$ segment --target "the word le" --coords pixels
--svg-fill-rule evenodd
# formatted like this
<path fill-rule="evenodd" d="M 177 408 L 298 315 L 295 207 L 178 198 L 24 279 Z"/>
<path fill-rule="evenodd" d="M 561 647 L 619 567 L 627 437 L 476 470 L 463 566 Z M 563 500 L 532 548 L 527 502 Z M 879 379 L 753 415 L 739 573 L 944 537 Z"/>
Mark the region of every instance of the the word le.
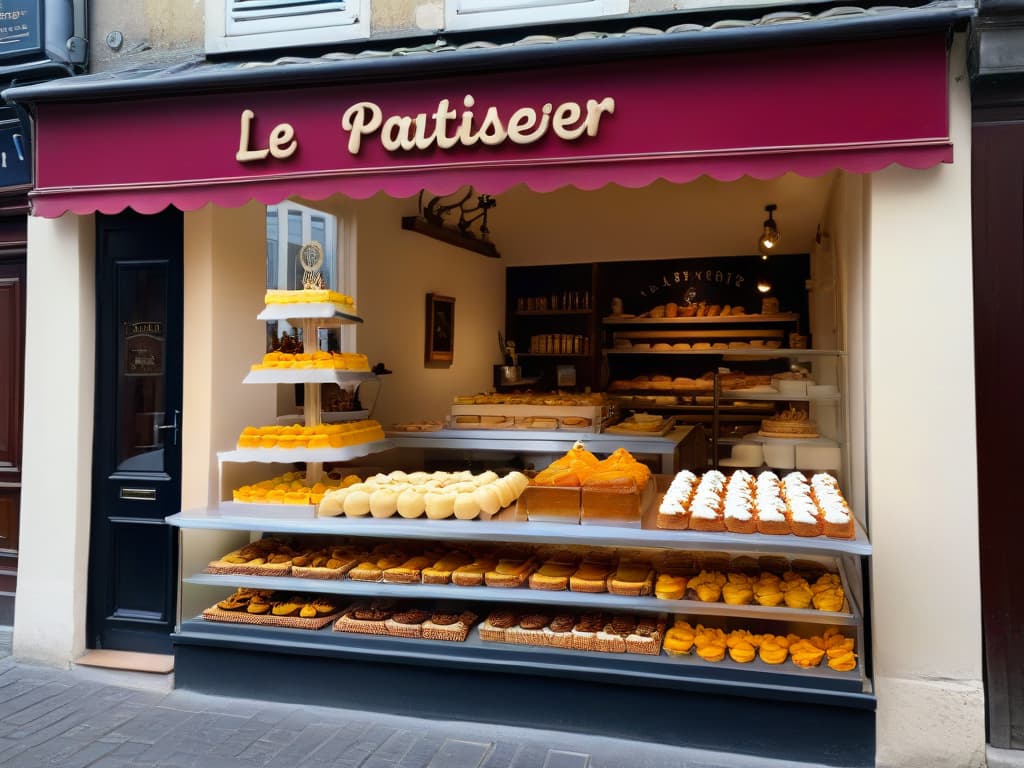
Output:
<path fill-rule="evenodd" d="M 250 149 L 250 135 L 251 125 L 255 115 L 254 110 L 246 109 L 242 111 L 239 147 L 236 157 L 237 162 L 248 162 L 265 159 L 269 155 L 277 159 L 285 159 L 294 154 L 298 147 L 293 127 L 287 123 L 278 124 L 271 131 L 268 138 L 268 147 L 261 149 Z"/>

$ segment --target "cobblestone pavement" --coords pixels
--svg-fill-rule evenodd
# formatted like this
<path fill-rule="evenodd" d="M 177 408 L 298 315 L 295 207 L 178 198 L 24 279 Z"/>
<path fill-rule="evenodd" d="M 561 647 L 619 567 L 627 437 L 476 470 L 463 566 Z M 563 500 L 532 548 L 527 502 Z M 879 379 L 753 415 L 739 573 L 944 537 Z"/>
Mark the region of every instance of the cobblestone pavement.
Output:
<path fill-rule="evenodd" d="M 532 730 L 498 725 L 428 720 L 322 707 L 310 707 L 202 695 L 169 689 L 163 676 L 130 675 L 80 668 L 67 671 L 29 665 L 8 657 L 0 661 L 0 767 L 21 768 L 56 766 L 67 768 L 248 768 L 267 766 L 287 768 L 664 768 L 780 768 L 788 764 L 594 736 Z M 147 679 L 163 681 L 159 686 L 132 687 Z"/>

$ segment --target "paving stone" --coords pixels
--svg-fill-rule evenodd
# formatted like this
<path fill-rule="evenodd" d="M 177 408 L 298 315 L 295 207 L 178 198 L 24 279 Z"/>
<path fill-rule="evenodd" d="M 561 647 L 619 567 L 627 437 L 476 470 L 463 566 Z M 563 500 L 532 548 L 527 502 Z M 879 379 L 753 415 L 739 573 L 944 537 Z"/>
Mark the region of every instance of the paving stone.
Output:
<path fill-rule="evenodd" d="M 444 743 L 445 737 L 433 735 L 426 735 L 417 739 L 399 762 L 399 768 L 426 768 Z"/>
<path fill-rule="evenodd" d="M 374 756 L 370 756 L 367 760 L 359 765 L 359 768 L 396 768 L 397 764 L 393 761 L 384 759 Z"/>
<path fill-rule="evenodd" d="M 62 768 L 84 768 L 115 749 L 117 745 L 95 741 L 84 746 L 77 744 L 69 744 L 51 757 L 49 762 Z"/>
<path fill-rule="evenodd" d="M 397 762 L 401 760 L 418 739 L 418 734 L 411 731 L 395 731 L 389 736 L 373 754 L 374 757 L 393 762 Z"/>
<path fill-rule="evenodd" d="M 570 752 L 558 750 L 549 750 L 543 768 L 588 768 L 590 764 L 590 755 L 582 753 Z"/>
<path fill-rule="evenodd" d="M 484 763 L 483 768 L 508 768 L 520 747 L 520 744 L 512 741 L 499 741 L 494 747 Z"/>
<path fill-rule="evenodd" d="M 447 739 L 442 745 L 428 765 L 428 768 L 478 768 L 492 747 L 491 743 L 463 741 L 454 739 Z"/>
<path fill-rule="evenodd" d="M 548 749 L 544 746 L 534 743 L 524 743 L 520 747 L 515 756 L 508 765 L 508 768 L 538 768 L 543 765 L 547 755 Z"/>
<path fill-rule="evenodd" d="M 169 733 L 191 718 L 196 717 L 194 713 L 180 711 L 163 707 L 153 707 L 144 710 L 137 716 L 115 728 L 114 733 L 127 739 L 154 744 L 162 739 Z"/>

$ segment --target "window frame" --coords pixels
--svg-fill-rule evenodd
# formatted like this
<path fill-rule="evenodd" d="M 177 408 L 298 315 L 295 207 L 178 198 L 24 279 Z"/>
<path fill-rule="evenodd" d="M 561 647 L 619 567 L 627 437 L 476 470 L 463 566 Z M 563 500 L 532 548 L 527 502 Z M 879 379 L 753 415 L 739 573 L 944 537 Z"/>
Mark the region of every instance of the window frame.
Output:
<path fill-rule="evenodd" d="M 499 8 L 484 8 L 497 4 L 484 0 L 445 0 L 445 29 L 456 30 L 478 29 L 487 27 L 529 24 L 597 18 L 629 14 L 629 0 L 501 0 Z M 469 10 L 464 9 L 464 5 L 469 5 Z"/>
<path fill-rule="evenodd" d="M 279 21 L 286 22 L 274 29 L 272 19 L 254 23 L 250 31 L 233 30 L 229 17 L 231 0 L 205 0 L 205 52 L 210 54 L 262 50 L 263 49 L 330 44 L 345 41 L 366 39 L 370 38 L 370 0 L 346 0 L 346 10 L 338 14 L 333 20 L 302 24 L 302 18 L 316 18 L 297 14 L 291 19 L 283 18 Z"/>
<path fill-rule="evenodd" d="M 324 250 L 325 261 L 333 255 L 334 285 L 325 280 L 324 288 L 355 296 L 356 276 L 355 228 L 354 217 L 345 212 L 335 212 L 311 207 L 289 200 L 284 200 L 276 205 L 266 206 L 267 220 L 274 209 L 277 222 L 277 285 L 269 287 L 287 288 L 287 279 L 289 270 L 288 237 L 289 213 L 300 213 L 302 217 L 301 244 L 308 243 L 312 238 L 312 219 L 318 216 L 326 218 Z M 356 348 L 356 325 L 341 325 L 339 332 L 339 341 L 342 349 L 352 350 Z M 279 321 L 278 332 L 282 330 L 283 321 Z M 268 247 L 266 256 L 269 261 L 270 251 Z M 334 227 L 329 225 L 333 219 Z"/>

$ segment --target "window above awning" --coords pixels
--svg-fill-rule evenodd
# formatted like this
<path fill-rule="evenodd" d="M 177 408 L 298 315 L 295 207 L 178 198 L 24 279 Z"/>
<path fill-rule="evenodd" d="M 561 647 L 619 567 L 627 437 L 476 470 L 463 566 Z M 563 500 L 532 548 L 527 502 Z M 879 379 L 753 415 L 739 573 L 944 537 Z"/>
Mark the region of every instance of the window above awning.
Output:
<path fill-rule="evenodd" d="M 58 87 L 10 89 L 5 95 L 33 106 L 38 154 L 33 209 L 40 216 L 117 212 L 127 207 L 149 213 L 171 206 L 190 211 L 211 203 L 232 208 L 253 200 L 272 205 L 291 195 L 318 200 L 336 194 L 362 199 L 380 192 L 400 198 L 426 189 L 441 195 L 468 184 L 493 195 L 521 183 L 540 193 L 569 185 L 592 190 L 610 183 L 636 188 L 660 179 L 682 183 L 703 175 L 726 181 L 742 177 L 769 178 L 790 172 L 812 177 L 837 168 L 865 174 L 895 163 L 918 169 L 953 160 L 948 126 L 947 21 L 941 28 L 889 37 L 700 52 L 655 46 L 643 56 L 581 57 L 498 68 L 493 51 L 477 49 L 475 63 L 441 73 L 430 67 L 402 66 L 403 76 L 370 75 L 356 66 L 345 79 L 342 59 L 303 79 L 255 78 L 252 67 L 238 67 L 225 79 L 225 65 L 191 76 L 193 88 L 183 87 L 184 76 L 91 79 Z"/>

